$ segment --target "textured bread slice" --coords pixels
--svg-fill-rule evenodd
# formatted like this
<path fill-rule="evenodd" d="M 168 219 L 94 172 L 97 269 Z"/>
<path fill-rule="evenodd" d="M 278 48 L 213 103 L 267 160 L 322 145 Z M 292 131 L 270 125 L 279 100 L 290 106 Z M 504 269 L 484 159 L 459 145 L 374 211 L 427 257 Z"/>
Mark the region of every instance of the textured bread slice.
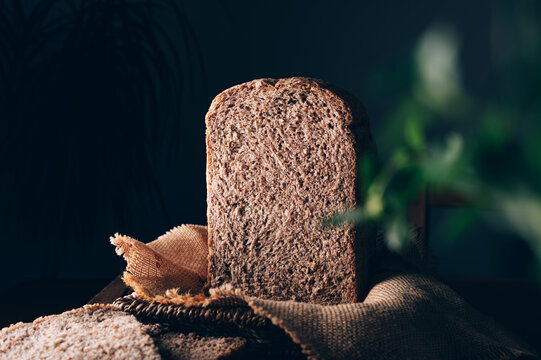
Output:
<path fill-rule="evenodd" d="M 242 354 L 247 340 L 239 337 L 223 337 L 203 336 L 192 333 L 186 334 L 169 329 L 166 324 L 142 324 L 132 315 L 114 308 L 112 305 L 94 304 L 55 315 L 38 318 L 32 323 L 18 323 L 0 330 L 0 359 L 104 359 L 133 360 L 142 359 L 156 360 L 160 359 L 179 360 L 185 359 L 202 360 L 212 360 L 234 358 Z"/>
<path fill-rule="evenodd" d="M 194 333 L 184 333 L 172 330 L 165 324 L 149 324 L 146 329 L 148 334 L 151 335 L 155 342 L 163 359 L 168 360 L 212 360 L 241 358 L 245 351 L 246 339 L 239 337 L 228 337 L 204 336 Z"/>
<path fill-rule="evenodd" d="M 322 219 L 355 206 L 361 199 L 356 171 L 357 155 L 371 154 L 375 148 L 370 134 L 368 120 L 361 104 L 345 92 L 319 80 L 304 78 L 279 79 L 261 79 L 238 85 L 224 91 L 214 99 L 206 116 L 207 168 L 207 211 L 209 231 L 209 288 L 229 282 L 249 295 L 278 300 L 292 300 L 324 304 L 334 304 L 360 301 L 363 297 L 368 265 L 374 245 L 374 235 L 369 228 L 356 229 L 351 226 L 324 227 Z"/>
<path fill-rule="evenodd" d="M 0 331 L 0 359 L 111 359 L 126 360 L 143 359 L 156 360 L 161 359 L 154 342 L 134 316 L 115 309 L 110 305 L 102 305 L 96 304 L 68 311 L 61 314 L 38 318 L 32 323 L 17 323 Z"/>

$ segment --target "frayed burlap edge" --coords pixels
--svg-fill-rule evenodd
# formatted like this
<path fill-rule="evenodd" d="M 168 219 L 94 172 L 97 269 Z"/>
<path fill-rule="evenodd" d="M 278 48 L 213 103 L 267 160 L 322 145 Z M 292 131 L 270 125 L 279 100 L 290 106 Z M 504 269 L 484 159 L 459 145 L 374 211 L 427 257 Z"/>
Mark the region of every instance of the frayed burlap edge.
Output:
<path fill-rule="evenodd" d="M 115 250 L 116 254 L 123 257 L 127 263 L 127 265 L 122 277 L 123 281 L 139 295 L 145 297 L 152 297 L 165 293 L 170 289 L 174 289 L 175 285 L 182 284 L 182 288 L 176 288 L 176 291 L 181 292 L 195 291 L 199 292 L 202 288 L 206 279 L 202 279 L 201 276 L 191 269 L 182 266 L 173 262 L 147 244 L 142 243 L 128 236 L 116 233 L 115 235 L 110 237 L 110 243 L 115 246 Z M 170 235 L 175 228 L 169 232 L 157 239 L 163 239 L 166 235 Z"/>
<path fill-rule="evenodd" d="M 170 289 L 166 291 L 164 295 L 157 295 L 153 296 L 149 295 L 143 291 L 137 291 L 139 287 L 138 283 L 130 278 L 129 273 L 126 280 L 123 275 L 123 279 L 127 285 L 133 288 L 137 297 L 141 300 L 149 302 L 156 302 L 166 306 L 169 305 L 182 306 L 187 308 L 192 307 L 213 307 L 242 306 L 247 304 L 240 290 L 234 288 L 228 284 L 223 285 L 218 288 L 210 289 L 208 295 L 201 293 L 196 294 L 184 293 L 179 292 L 179 289 Z"/>

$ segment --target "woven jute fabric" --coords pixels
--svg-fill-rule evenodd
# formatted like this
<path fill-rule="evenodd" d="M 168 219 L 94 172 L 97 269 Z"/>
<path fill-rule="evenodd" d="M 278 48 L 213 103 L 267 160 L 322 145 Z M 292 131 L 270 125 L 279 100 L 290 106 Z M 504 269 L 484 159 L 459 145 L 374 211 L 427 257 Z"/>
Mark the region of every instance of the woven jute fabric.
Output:
<path fill-rule="evenodd" d="M 180 330 L 213 336 L 243 336 L 255 351 L 268 357 L 306 357 L 313 359 L 521 359 L 538 358 L 533 350 L 502 328 L 491 319 L 477 312 L 450 288 L 429 275 L 420 272 L 409 262 L 384 250 L 379 251 L 377 264 L 373 271 L 371 289 L 362 303 L 327 306 L 295 302 L 265 300 L 247 296 L 227 285 L 201 294 L 206 274 L 203 269 L 207 259 L 205 226 L 184 225 L 146 245 L 130 238 L 118 235 L 111 239 L 129 263 L 123 279 L 136 291 L 132 295 L 118 299 L 115 306 L 133 314 L 142 321 L 166 323 Z M 176 264 L 179 268 L 163 270 L 164 259 L 169 267 Z"/>
<path fill-rule="evenodd" d="M 127 267 L 122 279 L 138 293 L 150 297 L 162 294 L 168 290 L 174 288 L 181 292 L 188 292 L 197 293 L 201 291 L 207 276 L 207 227 L 198 225 L 183 225 L 174 228 L 151 243 L 144 244 L 130 237 L 117 234 L 110 239 L 111 243 L 116 246 L 117 254 L 124 256 L 127 262 Z"/>

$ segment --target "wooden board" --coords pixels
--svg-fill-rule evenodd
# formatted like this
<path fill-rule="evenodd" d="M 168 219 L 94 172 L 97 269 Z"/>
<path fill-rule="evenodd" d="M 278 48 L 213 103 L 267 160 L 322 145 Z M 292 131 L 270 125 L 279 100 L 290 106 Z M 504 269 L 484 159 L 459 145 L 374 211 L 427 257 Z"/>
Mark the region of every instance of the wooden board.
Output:
<path fill-rule="evenodd" d="M 119 275 L 106 286 L 89 301 L 88 304 L 100 303 L 105 304 L 110 304 L 114 302 L 118 298 L 129 294 L 131 291 L 124 283 L 121 278 L 121 275 Z"/>

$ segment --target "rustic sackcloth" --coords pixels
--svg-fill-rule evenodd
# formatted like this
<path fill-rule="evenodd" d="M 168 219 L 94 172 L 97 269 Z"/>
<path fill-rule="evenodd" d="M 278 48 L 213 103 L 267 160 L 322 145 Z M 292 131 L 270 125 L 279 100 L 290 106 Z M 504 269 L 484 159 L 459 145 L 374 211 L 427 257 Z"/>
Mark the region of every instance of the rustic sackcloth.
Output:
<path fill-rule="evenodd" d="M 116 235 L 110 239 L 119 254 L 127 260 L 127 268 L 122 279 L 135 290 L 132 295 L 118 299 L 113 305 L 136 316 L 141 322 L 164 323 L 178 330 L 212 336 L 240 336 L 248 341 L 243 355 L 251 357 L 277 357 L 323 359 L 538 359 L 534 351 L 498 325 L 491 319 L 477 312 L 449 287 L 417 269 L 407 262 L 382 248 L 379 252 L 368 295 L 362 303 L 327 306 L 287 301 L 265 300 L 247 296 L 228 285 L 202 293 L 207 273 L 207 230 L 205 226 L 185 225 L 175 228 L 151 243 L 145 244 L 126 236 Z"/>

